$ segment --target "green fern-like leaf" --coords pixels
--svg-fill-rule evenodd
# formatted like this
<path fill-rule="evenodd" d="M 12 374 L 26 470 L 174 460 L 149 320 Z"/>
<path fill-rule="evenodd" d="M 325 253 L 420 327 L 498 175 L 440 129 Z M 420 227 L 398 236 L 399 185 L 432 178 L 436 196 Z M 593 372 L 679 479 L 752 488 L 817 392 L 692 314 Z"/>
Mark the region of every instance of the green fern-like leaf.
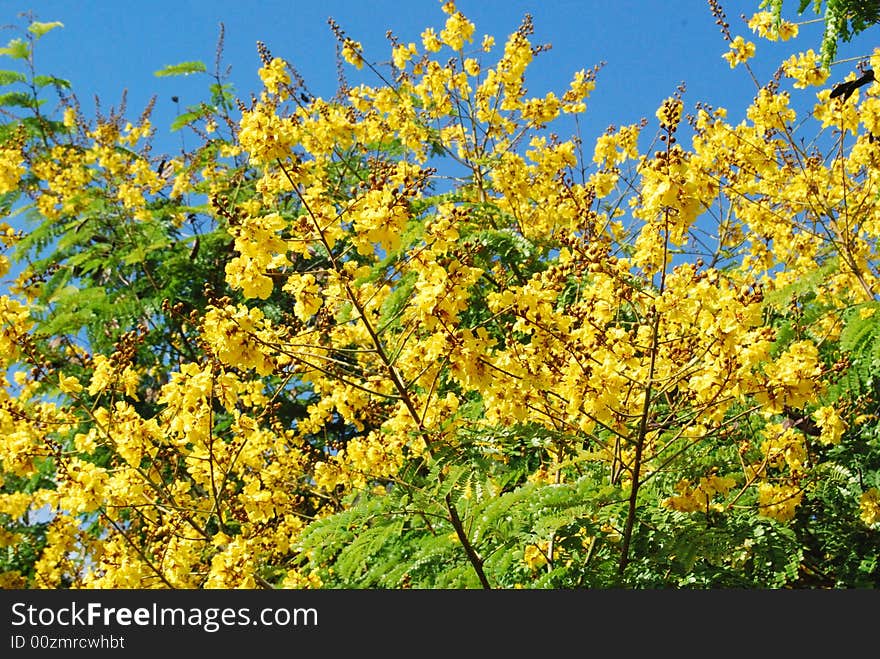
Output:
<path fill-rule="evenodd" d="M 813 293 L 819 284 L 832 274 L 839 270 L 839 257 L 828 258 L 824 264 L 804 276 L 799 277 L 791 283 L 777 290 L 767 293 L 764 298 L 764 307 L 768 306 L 778 309 L 784 309 L 792 298 L 800 297 Z"/>

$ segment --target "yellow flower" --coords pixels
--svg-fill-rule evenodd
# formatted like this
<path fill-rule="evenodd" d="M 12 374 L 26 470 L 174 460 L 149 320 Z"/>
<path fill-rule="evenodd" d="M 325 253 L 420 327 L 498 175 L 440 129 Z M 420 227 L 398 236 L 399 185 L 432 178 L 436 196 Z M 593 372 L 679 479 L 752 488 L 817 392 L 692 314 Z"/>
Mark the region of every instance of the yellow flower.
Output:
<path fill-rule="evenodd" d="M 16 189 L 25 171 L 22 165 L 23 159 L 21 152 L 17 149 L 5 148 L 0 148 L 0 194 L 10 192 Z"/>
<path fill-rule="evenodd" d="M 407 63 L 413 56 L 417 55 L 417 48 L 414 42 L 407 45 L 399 44 L 394 47 L 392 51 L 392 57 L 395 67 L 399 69 L 404 69 Z"/>
<path fill-rule="evenodd" d="M 794 516 L 797 507 L 802 500 L 803 492 L 799 487 L 788 485 L 776 485 L 764 482 L 758 486 L 759 504 L 759 514 L 783 522 L 790 521 Z"/>
<path fill-rule="evenodd" d="M 252 110 L 243 112 L 239 123 L 240 127 L 239 142 L 242 148 L 250 154 L 250 160 L 255 164 L 260 164 L 289 156 L 294 143 L 296 139 L 293 122 L 288 118 L 278 117 L 270 104 L 264 103 L 258 103 Z"/>
<path fill-rule="evenodd" d="M 861 495 L 860 500 L 860 518 L 867 526 L 873 526 L 880 521 L 880 491 L 876 488 L 870 488 Z"/>
<path fill-rule="evenodd" d="M 433 28 L 428 28 L 421 33 L 421 35 L 423 46 L 427 51 L 432 52 L 439 51 L 442 46 L 441 42 L 438 38 Z"/>
<path fill-rule="evenodd" d="M 798 341 L 791 344 L 776 360 L 764 366 L 764 372 L 767 378 L 766 391 L 758 392 L 758 399 L 765 404 L 768 410 L 776 413 L 781 412 L 784 406 L 799 407 L 808 402 L 811 397 L 822 390 L 822 384 L 819 378 L 822 371 L 816 346 L 811 341 Z"/>
<path fill-rule="evenodd" d="M 546 556 L 547 542 L 539 543 L 541 546 L 532 544 L 527 546 L 524 551 L 523 561 L 533 571 L 538 569 L 547 564 L 548 561 Z"/>
<path fill-rule="evenodd" d="M 668 97 L 661 105 L 655 113 L 660 123 L 661 127 L 668 128 L 675 128 L 681 120 L 683 108 L 683 102 L 676 98 Z"/>
<path fill-rule="evenodd" d="M 795 80 L 794 88 L 805 88 L 809 86 L 818 86 L 824 84 L 829 76 L 829 71 L 823 68 L 819 57 L 811 48 L 808 51 L 793 55 L 783 63 L 783 71 L 785 75 Z"/>
<path fill-rule="evenodd" d="M 769 12 L 758 12 L 752 16 L 748 23 L 749 28 L 760 36 L 770 41 L 775 41 L 779 39 L 783 41 L 796 37 L 799 30 L 798 25 L 785 20 L 780 20 L 777 26 L 774 16 Z"/>
<path fill-rule="evenodd" d="M 778 28 L 778 33 L 779 37 L 782 41 L 786 41 L 797 36 L 799 32 L 799 29 L 797 24 L 782 20 Z"/>
<path fill-rule="evenodd" d="M 59 387 L 62 392 L 74 394 L 79 393 L 84 388 L 74 376 L 61 376 L 60 378 Z"/>
<path fill-rule="evenodd" d="M 774 16 L 769 12 L 756 12 L 748 22 L 748 26 L 753 32 L 757 32 L 759 36 L 770 39 L 774 38 L 773 35 L 773 30 Z"/>
<path fill-rule="evenodd" d="M 276 57 L 263 67 L 258 70 L 258 74 L 262 81 L 267 91 L 273 94 L 278 94 L 281 87 L 290 84 L 290 78 L 287 69 L 287 63 L 282 59 Z"/>
<path fill-rule="evenodd" d="M 364 64 L 362 53 L 363 52 L 361 43 L 350 39 L 346 39 L 343 45 L 341 54 L 346 61 L 358 69 L 362 68 Z"/>
<path fill-rule="evenodd" d="M 731 70 L 739 64 L 746 62 L 755 55 L 755 47 L 754 43 L 745 41 L 742 36 L 737 36 L 730 45 L 730 50 L 721 56 L 729 63 Z"/>
<path fill-rule="evenodd" d="M 835 408 L 831 406 L 825 406 L 818 409 L 812 414 L 818 426 L 822 429 L 819 439 L 823 444 L 832 445 L 840 443 L 841 438 L 847 427 L 846 423 L 840 418 Z"/>
<path fill-rule="evenodd" d="M 295 302 L 294 313 L 301 320 L 305 322 L 320 309 L 323 303 L 323 298 L 320 293 L 320 289 L 313 274 L 309 273 L 305 274 L 292 274 L 282 289 L 289 292 L 295 297 Z"/>
<path fill-rule="evenodd" d="M 116 374 L 112 363 L 105 355 L 97 354 L 94 358 L 94 369 L 88 391 L 90 396 L 94 396 L 111 385 Z"/>
<path fill-rule="evenodd" d="M 563 111 L 567 113 L 576 113 L 583 112 L 586 108 L 585 100 L 596 86 L 594 73 L 586 71 L 582 69 L 575 73 L 569 88 L 562 97 L 563 105 Z"/>
<path fill-rule="evenodd" d="M 466 19 L 461 12 L 456 11 L 449 16 L 446 22 L 445 26 L 440 35 L 441 40 L 452 49 L 457 51 L 462 49 L 465 42 L 471 42 L 475 28 L 474 24 Z"/>
<path fill-rule="evenodd" d="M 637 141 L 640 128 L 637 124 L 621 127 L 617 132 L 609 132 L 597 138 L 594 150 L 593 162 L 604 168 L 609 168 L 619 164 L 628 158 L 634 159 L 638 157 Z"/>
<path fill-rule="evenodd" d="M 692 487 L 689 479 L 683 479 L 676 484 L 675 489 L 680 494 L 666 498 L 660 505 L 677 511 L 690 513 L 700 511 L 705 512 L 709 509 L 722 510 L 721 505 L 711 503 L 716 494 L 724 497 L 736 484 L 735 478 L 723 477 L 713 474 L 708 476 L 702 477 L 696 487 Z"/>

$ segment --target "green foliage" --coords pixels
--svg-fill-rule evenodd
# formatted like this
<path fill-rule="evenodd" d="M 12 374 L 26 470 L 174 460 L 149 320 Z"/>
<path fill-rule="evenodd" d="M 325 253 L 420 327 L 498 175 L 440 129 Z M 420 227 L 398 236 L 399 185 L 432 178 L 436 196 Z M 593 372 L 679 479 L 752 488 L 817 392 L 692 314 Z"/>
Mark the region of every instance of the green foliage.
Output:
<path fill-rule="evenodd" d="M 33 81 L 35 85 L 38 89 L 50 86 L 53 86 L 58 88 L 69 89 L 71 88 L 70 82 L 55 76 L 43 75 L 35 75 Z"/>
<path fill-rule="evenodd" d="M 848 359 L 855 369 L 861 381 L 867 382 L 880 371 L 880 313 L 880 304 L 874 302 L 864 304 L 850 311 L 846 316 L 844 326 L 839 339 L 841 352 L 847 355 Z"/>
<path fill-rule="evenodd" d="M 42 102 L 23 92 L 10 92 L 0 95 L 0 106 L 5 107 L 35 108 L 42 104 Z"/>
<path fill-rule="evenodd" d="M 14 59 L 19 59 L 23 60 L 28 58 L 31 52 L 30 47 L 27 41 L 19 38 L 16 38 L 9 41 L 6 47 L 0 48 L 0 55 L 6 55 Z"/>
<path fill-rule="evenodd" d="M 24 83 L 27 81 L 27 77 L 23 73 L 16 71 L 2 70 L 0 73 L 0 86 L 6 86 L 17 82 Z"/>
<path fill-rule="evenodd" d="M 20 587 L 34 574 L 34 564 L 39 558 L 47 540 L 46 535 L 49 524 L 40 518 L 40 511 L 31 511 L 19 519 L 13 519 L 10 515 L 0 514 L 0 528 L 14 537 L 16 541 L 0 548 L 0 572 L 20 573 L 22 580 Z M 54 466 L 52 459 L 43 459 L 38 462 L 39 468 L 35 474 L 28 478 L 14 477 L 7 477 L 0 486 L 0 493 L 14 492 L 31 493 L 51 485 Z"/>
<path fill-rule="evenodd" d="M 154 76 L 161 77 L 187 75 L 195 73 L 203 73 L 207 71 L 206 65 L 203 62 L 197 61 L 188 61 L 166 66 L 163 68 L 154 72 Z"/>
<path fill-rule="evenodd" d="M 604 539 L 595 518 L 604 507 L 620 505 L 623 499 L 620 489 L 603 485 L 592 474 L 561 484 L 540 484 L 522 480 L 515 460 L 507 472 L 490 472 L 490 461 L 480 460 L 477 451 L 472 462 L 450 466 L 439 462 L 423 473 L 414 474 L 416 485 L 404 485 L 361 495 L 343 511 L 312 524 L 303 536 L 300 548 L 311 564 L 325 567 L 318 572 L 326 586 L 346 588 L 461 588 L 480 587 L 442 504 L 448 497 L 462 513 L 462 521 L 474 543 L 490 581 L 499 587 L 513 587 L 538 579 L 541 587 L 610 586 L 616 580 L 613 574 L 599 567 L 595 573 L 587 555 L 598 556 L 611 541 Z M 545 560 L 542 565 L 530 568 L 522 561 L 526 547 L 544 545 L 553 540 L 558 563 Z M 580 556 L 580 561 L 569 564 L 567 556 Z"/>
<path fill-rule="evenodd" d="M 849 42 L 855 35 L 880 22 L 880 5 L 874 0 L 799 0 L 797 14 L 803 14 L 810 6 L 815 14 L 822 16 L 825 24 L 820 51 L 823 66 L 828 67 L 834 59 L 840 42 Z M 784 4 L 783 0 L 762 0 L 759 7 L 769 9 L 774 15 L 777 21 L 781 18 L 782 9 Z"/>
<path fill-rule="evenodd" d="M 63 27 L 63 23 L 57 21 L 51 22 L 46 22 L 32 21 L 28 27 L 28 31 L 33 34 L 38 38 L 43 36 L 50 31 L 59 27 Z"/>

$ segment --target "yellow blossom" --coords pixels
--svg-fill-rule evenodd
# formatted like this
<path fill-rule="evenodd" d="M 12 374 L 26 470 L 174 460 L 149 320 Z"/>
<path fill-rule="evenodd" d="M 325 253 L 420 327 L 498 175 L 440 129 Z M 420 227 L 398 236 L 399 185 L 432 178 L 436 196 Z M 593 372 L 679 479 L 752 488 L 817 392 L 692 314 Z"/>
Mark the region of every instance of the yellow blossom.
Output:
<path fill-rule="evenodd" d="M 796 37 L 799 30 L 798 25 L 785 20 L 779 20 L 778 24 L 771 12 L 764 11 L 755 13 L 748 21 L 748 27 L 753 31 L 763 38 L 772 41 L 779 39 L 783 41 Z"/>
<path fill-rule="evenodd" d="M 548 560 L 546 553 L 548 549 L 548 543 L 542 542 L 537 545 L 533 544 L 527 545 L 524 550 L 523 562 L 532 570 L 536 570 L 547 564 Z"/>
<path fill-rule="evenodd" d="M 342 51 L 342 56 L 344 60 L 358 69 L 362 68 L 364 64 L 362 43 L 350 39 L 346 39 L 343 44 Z"/>
<path fill-rule="evenodd" d="M 453 4 L 452 12 L 447 19 L 444 27 L 440 34 L 441 41 L 452 49 L 457 51 L 462 49 L 465 43 L 471 41 L 475 28 L 474 24 L 466 19 L 462 13 L 454 10 Z M 453 3 L 446 3 L 449 5 Z"/>
<path fill-rule="evenodd" d="M 877 488 L 870 488 L 861 495 L 859 503 L 860 513 L 861 520 L 867 525 L 872 527 L 880 522 L 880 490 Z"/>
<path fill-rule="evenodd" d="M 803 490 L 797 486 L 789 485 L 777 485 L 763 481 L 758 487 L 759 503 L 759 514 L 783 522 L 789 521 L 793 518 L 797 508 L 803 498 Z"/>
<path fill-rule="evenodd" d="M 734 68 L 739 64 L 746 62 L 755 55 L 755 44 L 744 40 L 742 36 L 737 36 L 730 44 L 729 51 L 723 54 L 722 57 L 729 62 L 730 68 Z"/>
<path fill-rule="evenodd" d="M 423 46 L 427 52 L 433 52 L 439 51 L 442 46 L 442 43 L 436 34 L 433 28 L 426 28 L 421 35 Z"/>
<path fill-rule="evenodd" d="M 783 63 L 783 71 L 786 76 L 795 80 L 794 85 L 795 88 L 805 88 L 809 86 L 819 86 L 825 83 L 829 76 L 829 71 L 821 66 L 821 61 L 818 55 L 811 49 L 804 52 L 793 55 Z"/>
<path fill-rule="evenodd" d="M 258 74 L 267 91 L 272 94 L 279 94 L 284 87 L 290 84 L 290 78 L 288 72 L 288 67 L 285 60 L 275 57 L 267 64 L 258 70 Z"/>
<path fill-rule="evenodd" d="M 60 378 L 59 388 L 64 392 L 74 394 L 79 393 L 83 388 L 79 381 L 73 376 L 62 376 Z"/>
<path fill-rule="evenodd" d="M 479 63 L 476 59 L 472 58 L 466 58 L 464 62 L 463 66 L 468 75 L 472 77 L 477 77 L 480 72 L 480 67 Z"/>
<path fill-rule="evenodd" d="M 840 418 L 836 409 L 832 406 L 824 406 L 819 408 L 813 413 L 813 417 L 820 428 L 821 432 L 819 439 L 824 444 L 832 445 L 840 443 L 841 438 L 847 427 L 846 423 Z"/>
<path fill-rule="evenodd" d="M 8 193 L 16 189 L 21 178 L 24 174 L 25 170 L 22 165 L 23 159 L 21 152 L 16 149 L 10 148 L 0 148 L 0 194 Z"/>
<path fill-rule="evenodd" d="M 418 54 L 417 48 L 415 43 L 410 43 L 408 44 L 399 44 L 394 47 L 392 51 L 392 59 L 395 66 L 399 69 L 404 69 L 408 61 L 414 56 Z"/>

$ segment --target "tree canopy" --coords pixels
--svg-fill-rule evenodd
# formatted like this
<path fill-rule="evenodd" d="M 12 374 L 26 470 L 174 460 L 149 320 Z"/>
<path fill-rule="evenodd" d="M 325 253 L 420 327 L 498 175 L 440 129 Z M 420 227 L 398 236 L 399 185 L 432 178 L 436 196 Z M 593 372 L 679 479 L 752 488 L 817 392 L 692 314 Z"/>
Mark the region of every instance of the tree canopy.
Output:
<path fill-rule="evenodd" d="M 448 1 L 440 25 L 408 44 L 389 35 L 390 55 L 369 53 L 335 22 L 341 65 L 373 74 L 374 85 L 342 83 L 334 99 L 313 96 L 293 64 L 260 43 L 262 89 L 243 102 L 218 67 L 188 61 L 160 68 L 161 75 L 196 74 L 206 81 L 205 101 L 186 110 L 170 128 L 198 135 L 199 145 L 174 156 L 153 153 L 152 106 L 130 119 L 121 110 L 88 116 L 67 81 L 34 70 L 34 53 L 60 24 L 28 22 L 1 52 L 11 68 L 0 72 L 0 209 L 27 225 L 3 224 L 1 270 L 15 281 L 0 301 L 0 547 L 0 585 L 23 588 L 846 588 L 878 585 L 880 546 L 880 258 L 880 88 L 870 81 L 833 96 L 822 57 L 796 49 L 797 25 L 761 10 L 745 25 L 761 37 L 792 39 L 792 56 L 743 103 L 745 120 L 733 125 L 725 108 L 686 104 L 680 87 L 642 122 L 611 127 L 592 144 L 564 136 L 601 80 L 600 67 L 573 72 L 569 87 L 537 97 L 527 93 L 528 66 L 541 54 L 529 15 L 504 41 L 475 40 L 476 26 Z M 760 46 L 731 30 L 720 4 L 710 1 L 730 69 L 749 68 Z M 782 81 L 816 102 L 799 116 Z M 842 38 L 866 25 L 850 17 Z M 880 48 L 863 64 L 880 67 Z"/>

